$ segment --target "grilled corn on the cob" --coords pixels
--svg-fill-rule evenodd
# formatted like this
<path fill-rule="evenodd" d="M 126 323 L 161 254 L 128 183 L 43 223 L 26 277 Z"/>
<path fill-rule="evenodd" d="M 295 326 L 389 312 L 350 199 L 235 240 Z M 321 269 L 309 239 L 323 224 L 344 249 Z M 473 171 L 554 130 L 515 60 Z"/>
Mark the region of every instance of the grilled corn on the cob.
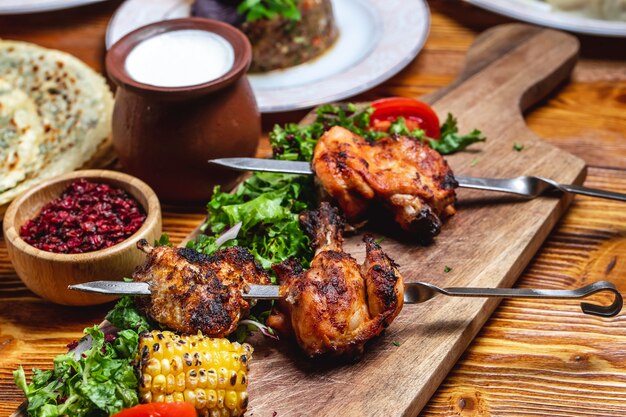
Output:
<path fill-rule="evenodd" d="M 139 351 L 140 355 L 140 375 L 139 391 L 140 399 L 143 403 L 184 401 L 193 403 L 200 415 L 211 417 L 229 417 L 242 416 L 245 412 L 248 404 L 247 387 L 247 378 L 248 364 L 251 359 L 252 347 L 247 344 L 232 343 L 226 339 L 220 339 L 205 337 L 200 333 L 194 336 L 180 336 L 168 331 L 154 331 L 143 333 L 140 337 Z"/>

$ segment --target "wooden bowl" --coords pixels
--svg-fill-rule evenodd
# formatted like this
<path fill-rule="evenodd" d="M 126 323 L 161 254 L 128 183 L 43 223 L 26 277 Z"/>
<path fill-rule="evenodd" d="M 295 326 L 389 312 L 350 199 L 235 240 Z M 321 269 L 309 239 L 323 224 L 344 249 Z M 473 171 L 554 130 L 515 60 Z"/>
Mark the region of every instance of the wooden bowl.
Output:
<path fill-rule="evenodd" d="M 130 277 L 136 267 L 145 261 L 145 254 L 136 248 L 137 241 L 144 238 L 151 242 L 161 236 L 161 213 L 159 201 L 152 189 L 139 179 L 119 172 L 103 170 L 82 170 L 63 175 L 39 184 L 23 194 L 12 202 L 5 215 L 3 225 L 4 236 L 11 261 L 17 273 L 26 286 L 36 294 L 55 303 L 67 305 L 92 305 L 106 302 L 116 298 L 67 290 L 68 285 L 97 280 L 120 280 L 125 277 Z M 106 249 L 78 254 L 62 254 L 43 251 L 25 242 L 19 235 L 19 229 L 28 220 L 36 217 L 44 206 L 59 196 L 69 184 L 79 178 L 106 183 L 126 191 L 139 202 L 147 214 L 145 221 L 137 232 L 122 242 Z"/>

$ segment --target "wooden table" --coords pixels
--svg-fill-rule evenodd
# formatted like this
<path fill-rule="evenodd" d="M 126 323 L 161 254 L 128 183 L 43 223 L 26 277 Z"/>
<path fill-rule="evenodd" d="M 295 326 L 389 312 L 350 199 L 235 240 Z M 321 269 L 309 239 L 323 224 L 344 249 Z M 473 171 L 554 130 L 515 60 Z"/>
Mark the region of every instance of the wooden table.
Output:
<path fill-rule="evenodd" d="M 626 314 L 609 321 L 585 315 L 556 303 L 516 300 L 503 302 L 422 411 L 423 416 L 551 415 L 556 416 L 626 416 Z M 590 167 L 585 185 L 626 192 L 626 50 L 624 40 L 583 37 L 580 61 L 573 74 L 572 80 L 529 112 L 526 118 L 530 127 L 546 140 L 583 158 Z M 572 206 L 517 282 L 517 287 L 572 288 L 600 279 L 612 280 L 623 293 L 626 289 L 626 204 L 577 196 Z M 83 328 L 100 321 L 110 305 L 77 310 L 43 302 L 24 287 L 10 265 L 4 244 L 0 240 L 0 416 L 9 415 L 24 398 L 13 384 L 11 372 L 21 363 L 27 367 L 50 367 L 52 358 L 65 350 L 65 344 L 79 337 Z M 432 13 L 431 33 L 424 50 L 404 71 L 384 84 L 359 96 L 354 100 L 368 100 L 391 95 L 416 97 L 451 83 L 461 69 L 466 49 L 482 30 L 510 20 L 455 1 L 434 0 L 429 2 Z M 103 67 L 104 33 L 108 20 L 121 1 L 109 1 L 64 12 L 25 16 L 0 17 L 0 38 L 24 40 L 70 52 L 101 72 Z M 184 212 L 168 209 L 164 213 L 164 229 L 177 243 L 203 219 L 203 207 L 194 207 Z M 304 111 L 265 117 L 264 125 L 269 128 L 274 122 L 298 121 Z M 268 154 L 266 140 L 259 149 L 259 155 Z"/>

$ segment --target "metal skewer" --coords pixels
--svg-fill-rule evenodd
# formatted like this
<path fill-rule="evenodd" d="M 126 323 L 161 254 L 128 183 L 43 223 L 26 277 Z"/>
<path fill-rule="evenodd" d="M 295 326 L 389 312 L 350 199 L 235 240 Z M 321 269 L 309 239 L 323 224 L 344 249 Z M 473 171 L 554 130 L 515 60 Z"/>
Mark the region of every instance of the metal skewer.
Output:
<path fill-rule="evenodd" d="M 575 185 L 560 184 L 550 179 L 534 176 L 523 176 L 507 179 L 496 179 L 461 176 L 454 176 L 460 187 L 507 193 L 530 199 L 555 191 L 578 194 L 594 197 L 617 200 L 626 202 L 626 194 L 596 189 Z M 283 173 L 291 174 L 310 175 L 315 175 L 308 162 L 253 158 L 222 158 L 208 161 L 210 163 L 234 170 Z"/>
<path fill-rule="evenodd" d="M 589 303 L 581 303 L 581 309 L 586 314 L 607 317 L 615 316 L 621 311 L 623 304 L 622 296 L 612 282 L 604 281 L 599 281 L 584 287 L 572 290 L 551 290 L 504 288 L 481 288 L 461 287 L 441 288 L 429 283 L 419 282 L 409 282 L 404 284 L 404 302 L 408 304 L 422 303 L 440 294 L 455 297 L 485 297 L 518 298 L 565 299 L 578 299 L 587 297 L 602 291 L 611 292 L 614 296 L 614 301 L 608 306 Z M 141 282 L 106 281 L 96 281 L 73 285 L 69 285 L 68 289 L 110 295 L 132 295 L 143 296 L 151 294 L 149 283 Z M 278 299 L 284 297 L 281 287 L 276 285 L 261 285 L 249 284 L 242 293 L 242 297 L 246 299 L 267 300 Z"/>

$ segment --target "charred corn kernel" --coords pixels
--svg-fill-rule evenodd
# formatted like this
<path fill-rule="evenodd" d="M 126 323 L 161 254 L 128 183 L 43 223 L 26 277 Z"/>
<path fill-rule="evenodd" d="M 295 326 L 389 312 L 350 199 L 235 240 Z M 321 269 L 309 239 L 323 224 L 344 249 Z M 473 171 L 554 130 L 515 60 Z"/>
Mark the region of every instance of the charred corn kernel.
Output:
<path fill-rule="evenodd" d="M 208 379 L 207 376 L 207 371 L 204 369 L 200 369 L 198 373 L 198 387 L 202 388 L 206 388 Z"/>
<path fill-rule="evenodd" d="M 216 408 L 217 406 L 217 394 L 215 390 L 210 389 L 206 391 L 207 395 L 207 403 L 210 409 L 211 408 Z"/>
<path fill-rule="evenodd" d="M 225 397 L 224 403 L 226 408 L 228 409 L 232 409 L 237 407 L 238 403 L 238 394 L 237 392 L 233 390 L 234 391 L 227 391 Z"/>
<path fill-rule="evenodd" d="M 154 376 L 152 383 L 151 392 L 154 394 L 164 394 L 166 390 L 167 382 L 166 376 L 162 374 L 161 374 Z"/>
<path fill-rule="evenodd" d="M 141 384 L 141 385 L 144 389 L 145 388 L 148 392 L 151 388 L 152 383 L 152 379 L 151 375 L 147 374 L 143 374 L 140 380 Z"/>
<path fill-rule="evenodd" d="M 201 416 L 238 417 L 244 414 L 248 405 L 247 384 L 248 364 L 252 356 L 252 348 L 246 344 L 232 343 L 226 339 L 218 339 L 205 337 L 200 333 L 194 336 L 179 336 L 167 330 L 141 334 L 139 347 L 140 357 L 140 374 L 139 395 L 142 402 L 162 402 L 185 401 L 193 404 Z"/>
<path fill-rule="evenodd" d="M 158 359 L 154 358 L 151 358 L 147 363 L 145 368 L 145 372 L 144 374 L 148 375 L 155 376 L 161 373 L 161 363 Z"/>
<path fill-rule="evenodd" d="M 181 393 L 185 390 L 186 384 L 185 372 L 179 372 L 176 378 L 176 387 L 175 392 L 177 392 Z"/>
<path fill-rule="evenodd" d="M 218 378 L 217 373 L 215 369 L 210 369 L 208 370 L 207 371 L 207 388 L 212 389 L 217 389 L 218 382 Z"/>
<path fill-rule="evenodd" d="M 140 401 L 143 403 L 151 403 L 152 401 L 152 393 L 148 391 L 148 392 L 143 393 L 140 397 Z"/>
<path fill-rule="evenodd" d="M 170 361 L 171 370 L 173 373 L 177 373 L 182 372 L 183 368 L 182 358 L 179 356 L 174 356 Z"/>
<path fill-rule="evenodd" d="M 164 375 L 169 375 L 171 374 L 171 370 L 170 363 L 169 359 L 165 358 L 161 360 L 161 369 L 160 373 Z"/>

